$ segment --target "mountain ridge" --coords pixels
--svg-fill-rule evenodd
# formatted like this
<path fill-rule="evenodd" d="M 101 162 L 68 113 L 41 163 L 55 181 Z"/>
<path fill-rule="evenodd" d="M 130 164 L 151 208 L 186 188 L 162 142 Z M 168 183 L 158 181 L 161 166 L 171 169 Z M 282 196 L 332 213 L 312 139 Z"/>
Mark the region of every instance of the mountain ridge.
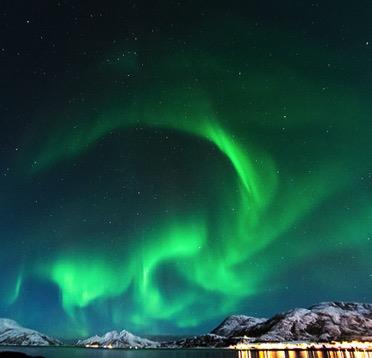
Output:
<path fill-rule="evenodd" d="M 97 335 L 88 338 L 83 340 L 79 340 L 76 344 L 76 346 L 85 347 L 94 347 L 117 348 L 155 348 L 159 347 L 159 343 L 145 338 L 139 337 L 125 330 L 119 331 L 114 330 L 108 332 L 101 336 Z"/>
<path fill-rule="evenodd" d="M 183 338 L 178 340 L 165 342 L 153 342 L 154 346 L 149 348 L 184 348 L 207 347 L 227 347 L 241 343 L 280 342 L 296 342 L 300 341 L 317 342 L 328 342 L 342 340 L 353 340 L 372 341 L 372 304 L 335 301 L 317 303 L 307 308 L 296 308 L 278 313 L 269 318 L 259 318 L 242 315 L 232 315 L 227 317 L 209 333 L 201 335 Z M 96 345 L 101 346 L 108 345 L 108 340 L 97 341 L 97 337 L 102 340 L 102 337 L 95 336 L 86 340 L 88 343 L 94 341 Z M 118 344 L 124 347 L 128 347 L 129 343 L 122 340 Z M 139 343 L 138 348 L 148 348 Z M 113 347 L 114 341 L 110 341 L 109 345 Z M 144 339 L 135 336 L 139 341 Z"/>
<path fill-rule="evenodd" d="M 165 342 L 160 342 L 137 336 L 125 330 L 119 331 L 109 331 L 101 336 L 95 335 L 85 339 L 78 340 L 74 345 L 80 347 L 129 348 L 183 348 L 206 347 L 227 347 L 241 343 L 282 342 L 297 342 L 301 341 L 312 342 L 350 341 L 356 340 L 361 341 L 372 342 L 372 304 L 336 301 L 318 303 L 307 308 L 295 308 L 278 313 L 269 318 L 260 318 L 243 315 L 232 315 L 227 317 L 209 333 Z M 37 331 L 23 327 L 11 319 L 0 318 L 0 345 L 17 345 L 30 346 L 63 345 L 60 341 Z"/>
<path fill-rule="evenodd" d="M 37 346 L 62 345 L 62 342 L 45 334 L 22 326 L 15 321 L 10 319 L 4 318 L 0 318 L 0 345 L 12 345 L 33 346 Z"/>

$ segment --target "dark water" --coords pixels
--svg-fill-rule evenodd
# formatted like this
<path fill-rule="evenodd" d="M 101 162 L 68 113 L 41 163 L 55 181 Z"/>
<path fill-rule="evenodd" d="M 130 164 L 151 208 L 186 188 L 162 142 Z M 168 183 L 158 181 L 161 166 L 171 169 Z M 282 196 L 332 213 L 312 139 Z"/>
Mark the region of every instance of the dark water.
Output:
<path fill-rule="evenodd" d="M 296 350 L 256 351 L 258 350 L 246 351 L 215 349 L 162 350 L 148 350 L 92 349 L 69 347 L 1 347 L 0 352 L 5 351 L 13 351 L 22 352 L 32 356 L 43 356 L 46 358 L 114 358 L 122 357 L 131 358 L 223 358 L 372 358 L 372 351 L 362 351 L 312 350 Z"/>
<path fill-rule="evenodd" d="M 228 350 L 168 350 L 132 350 L 110 349 L 93 349 L 69 347 L 1 347 L 0 351 L 13 351 L 22 352 L 32 356 L 40 355 L 46 358 L 116 358 L 120 357 L 131 358 L 215 358 L 239 358 L 238 351 Z"/>

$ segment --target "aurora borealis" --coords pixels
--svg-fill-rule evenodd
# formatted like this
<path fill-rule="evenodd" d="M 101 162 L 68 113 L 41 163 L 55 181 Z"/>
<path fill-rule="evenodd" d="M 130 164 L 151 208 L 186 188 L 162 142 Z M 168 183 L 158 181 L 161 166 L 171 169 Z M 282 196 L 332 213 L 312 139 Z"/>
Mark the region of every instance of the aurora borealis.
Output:
<path fill-rule="evenodd" d="M 16 4 L 3 5 L 2 79 L 0 211 L 1 236 L 0 315 L 58 336 L 70 338 L 124 328 L 139 334 L 180 334 L 204 332 L 231 313 L 265 316 L 295 306 L 306 306 L 325 300 L 371 301 L 372 275 L 370 260 L 372 240 L 372 110 L 371 105 L 372 21 L 371 4 L 338 4 L 336 14 L 331 1 L 298 4 L 269 2 L 265 8 L 257 2 L 234 2 L 227 4 L 161 1 L 151 5 L 144 1 L 94 2 L 84 5 L 68 1 L 46 2 L 36 9 L 24 0 Z M 357 21 L 349 18 L 350 11 L 359 14 Z"/>

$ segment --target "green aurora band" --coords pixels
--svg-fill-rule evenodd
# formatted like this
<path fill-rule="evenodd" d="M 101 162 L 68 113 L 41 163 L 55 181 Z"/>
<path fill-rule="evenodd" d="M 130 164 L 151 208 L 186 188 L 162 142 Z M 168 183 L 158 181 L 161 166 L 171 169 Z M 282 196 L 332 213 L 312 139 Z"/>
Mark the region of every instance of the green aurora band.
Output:
<path fill-rule="evenodd" d="M 208 179 L 222 207 L 216 209 L 219 218 L 212 226 L 208 209 L 196 208 L 192 213 L 177 207 L 170 215 L 159 217 L 148 223 L 150 229 L 143 232 L 142 228 L 133 233 L 128 243 L 128 233 L 114 238 L 114 245 L 95 244 L 85 245 L 84 238 L 72 247 L 62 248 L 20 270 L 16 283 L 8 299 L 9 304 L 15 302 L 21 290 L 22 283 L 28 275 L 54 283 L 59 287 L 63 309 L 80 330 L 87 333 L 85 310 L 89 309 L 109 315 L 112 322 L 117 326 L 130 322 L 134 327 L 145 330 L 171 320 L 179 327 L 192 327 L 232 312 L 240 306 L 241 302 L 262 293 L 273 276 L 273 266 L 277 265 L 278 274 L 288 268 L 273 259 L 280 256 L 284 245 L 278 243 L 278 239 L 298 225 L 305 216 L 309 215 L 327 199 L 351 183 L 354 178 L 343 169 L 348 160 L 321 161 L 313 166 L 311 175 L 298 175 L 293 183 L 286 179 L 294 175 L 267 147 L 258 145 L 259 140 L 248 140 L 240 132 L 249 132 L 250 125 L 256 130 L 261 119 L 255 111 L 237 112 L 235 117 L 229 117 L 221 111 L 211 93 L 213 87 L 217 98 L 224 94 L 243 107 L 253 98 L 259 103 L 261 97 L 267 98 L 269 108 L 283 108 L 280 97 L 275 98 L 273 94 L 280 93 L 283 81 L 293 97 L 289 118 L 283 120 L 283 116 L 262 126 L 272 135 L 279 136 L 285 123 L 286 130 L 295 132 L 310 121 L 316 129 L 322 125 L 317 109 L 301 98 L 301 87 L 316 94 L 318 84 L 301 73 L 278 64 L 278 69 L 268 71 L 253 61 L 253 69 L 237 80 L 226 74 L 226 67 L 236 74 L 240 59 L 228 64 L 221 56 L 221 63 L 211 55 L 197 55 L 193 53 L 189 56 L 179 54 L 162 58 L 139 80 L 133 96 L 113 92 L 102 99 L 97 113 L 86 118 L 84 106 L 77 106 L 57 120 L 54 131 L 50 129 L 39 147 L 30 155 L 33 165 L 27 177 L 42 178 L 60 164 L 68 166 L 75 160 L 81 160 L 105 138 L 115 132 L 124 132 L 139 127 L 149 130 L 158 129 L 185 134 L 192 142 L 196 137 L 217 149 L 228 162 L 235 181 L 221 187 L 218 181 L 227 173 L 211 173 Z M 364 104 L 351 94 L 348 98 L 349 108 L 344 110 L 330 104 L 320 95 L 313 100 L 322 110 L 322 116 L 327 117 L 329 113 L 344 119 L 339 125 L 346 129 L 350 112 L 357 113 Z M 319 243 L 310 240 L 305 242 L 294 240 L 285 250 L 293 261 L 319 253 Z M 176 288 L 165 292 L 158 283 L 159 273 L 165 270 Z M 109 70 L 118 74 L 136 71 L 136 57 L 130 61 Z M 359 226 L 360 236 L 349 241 L 357 245 L 368 230 L 369 209 L 361 214 L 367 219 Z M 202 78 L 220 78 L 225 86 L 222 91 L 211 79 L 212 85 L 202 79 L 195 84 L 194 77 Z M 346 151 L 338 143 L 333 150 L 346 159 Z M 121 300 L 130 301 L 132 309 L 128 312 L 122 309 Z M 323 250 L 328 251 L 336 241 L 336 236 L 323 245 Z M 108 69 L 98 66 L 91 71 L 102 75 Z M 151 73 L 160 73 L 164 82 L 152 79 Z M 270 90 L 263 83 L 265 77 L 270 79 Z M 366 169 L 362 164 L 356 171 L 360 173 Z M 296 75 L 296 82 L 285 81 Z M 300 161 L 295 153 L 293 161 Z M 179 78 L 176 85 L 173 76 Z"/>
<path fill-rule="evenodd" d="M 218 248 L 208 242 L 208 231 L 202 215 L 192 218 L 182 217 L 163 223 L 163 228 L 155 235 L 145 240 L 144 248 L 134 249 L 129 256 L 123 260 L 124 264 L 113 265 L 109 260 L 103 260 L 97 252 L 85 260 L 86 253 L 61 257 L 42 270 L 61 288 L 64 308 L 73 317 L 75 307 L 84 307 L 101 297 L 113 297 L 123 294 L 132 282 L 136 285 L 136 301 L 144 303 L 141 310 L 148 319 L 167 319 L 175 316 L 180 325 L 184 325 L 183 319 L 188 320 L 187 310 L 199 299 L 195 296 L 185 295 L 178 297 L 176 302 L 168 302 L 163 296 L 156 284 L 154 272 L 165 262 L 175 262 L 177 272 L 203 290 L 233 297 L 238 300 L 256 292 L 257 284 L 253 274 L 249 279 L 238 274 L 237 265 L 251 257 L 268 242 L 258 238 L 256 232 L 260 217 L 268 204 L 276 186 L 275 167 L 268 156 L 256 154 L 256 158 L 261 157 L 258 166 L 250 156 L 248 151 L 243 149 L 236 139 L 219 125 L 212 112 L 193 116 L 193 120 L 174 120 L 180 115 L 166 109 L 164 114 L 155 115 L 154 121 L 150 115 L 140 124 L 150 126 L 167 127 L 199 136 L 215 145 L 229 160 L 237 175 L 240 200 L 237 217 L 220 227 L 229 236 L 232 232 L 231 227 L 235 227 L 232 240 L 222 241 Z M 98 139 L 113 130 L 138 123 L 135 117 L 129 121 L 118 110 L 119 114 L 104 114 L 90 130 L 82 129 L 78 135 L 74 133 L 63 139 L 57 148 L 50 144 L 37 161 L 38 165 L 35 170 L 39 171 L 68 156 L 77 155 L 91 146 Z M 207 317 L 200 316 L 192 321 L 196 324 L 209 316 L 206 312 Z M 246 246 L 251 248 L 242 256 L 241 247 Z"/>

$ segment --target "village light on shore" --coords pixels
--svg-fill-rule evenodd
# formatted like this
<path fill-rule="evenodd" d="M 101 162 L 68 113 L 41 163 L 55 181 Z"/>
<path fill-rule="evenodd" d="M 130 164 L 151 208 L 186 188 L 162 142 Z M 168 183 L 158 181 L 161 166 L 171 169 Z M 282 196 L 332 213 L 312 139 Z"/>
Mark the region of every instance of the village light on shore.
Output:
<path fill-rule="evenodd" d="M 85 348 L 99 348 L 101 347 L 97 344 L 87 344 L 86 343 Z"/>
<path fill-rule="evenodd" d="M 303 342 L 271 343 L 238 343 L 238 344 L 229 346 L 230 349 L 245 350 L 320 350 L 324 349 L 335 350 L 353 350 L 368 351 L 372 351 L 372 342 L 368 341 L 345 341 L 343 342 L 327 342 L 322 343 L 312 342 Z"/>

